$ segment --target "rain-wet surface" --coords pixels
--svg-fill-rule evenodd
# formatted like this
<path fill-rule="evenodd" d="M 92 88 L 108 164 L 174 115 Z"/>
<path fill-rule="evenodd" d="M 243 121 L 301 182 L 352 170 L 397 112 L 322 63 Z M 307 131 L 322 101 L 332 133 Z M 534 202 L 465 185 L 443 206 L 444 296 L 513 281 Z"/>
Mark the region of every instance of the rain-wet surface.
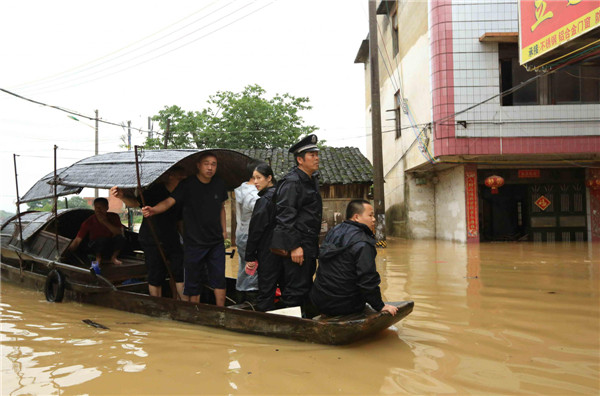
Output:
<path fill-rule="evenodd" d="M 413 241 L 391 240 L 387 249 L 379 250 L 378 268 L 382 277 L 382 292 L 387 301 L 414 299 L 415 311 L 396 326 L 381 333 L 372 339 L 347 346 L 328 346 L 240 334 L 70 302 L 53 304 L 45 301 L 43 294 L 2 281 L 0 338 L 2 351 L 1 394 L 389 394 L 598 394 L 600 390 L 600 310 L 599 285 L 600 245 L 511 243 L 468 245 L 437 241 Z M 110 328 L 106 330 L 83 323 L 82 319 L 89 319 Z"/>

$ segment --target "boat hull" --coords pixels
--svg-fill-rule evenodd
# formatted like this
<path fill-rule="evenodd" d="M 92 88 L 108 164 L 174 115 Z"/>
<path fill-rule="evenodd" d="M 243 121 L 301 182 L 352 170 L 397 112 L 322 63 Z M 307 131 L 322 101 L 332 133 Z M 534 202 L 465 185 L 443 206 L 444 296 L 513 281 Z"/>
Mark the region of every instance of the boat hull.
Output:
<path fill-rule="evenodd" d="M 305 319 L 205 304 L 198 304 L 167 298 L 159 298 L 135 292 L 104 287 L 100 293 L 97 286 L 87 285 L 66 281 L 65 299 L 167 319 L 224 329 L 232 331 L 315 343 L 335 345 L 348 344 L 370 336 L 393 325 L 408 315 L 412 311 L 414 303 L 410 301 L 392 303 L 399 308 L 396 316 L 372 311 L 367 313 L 320 320 Z M 44 290 L 46 276 L 25 270 L 21 271 L 19 267 L 0 262 L 2 279 L 40 291 Z"/>

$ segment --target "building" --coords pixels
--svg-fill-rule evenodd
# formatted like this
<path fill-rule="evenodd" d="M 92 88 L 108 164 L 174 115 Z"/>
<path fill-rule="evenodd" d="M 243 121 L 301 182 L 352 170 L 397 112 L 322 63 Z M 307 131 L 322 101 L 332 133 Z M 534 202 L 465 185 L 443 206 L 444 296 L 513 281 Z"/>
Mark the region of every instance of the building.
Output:
<path fill-rule="evenodd" d="M 474 2 L 462 0 L 408 1 L 377 1 L 380 92 L 382 117 L 386 218 L 389 233 L 410 238 L 439 239 L 469 242 L 500 240 L 525 240 L 543 242 L 600 240 L 600 191 L 590 186 L 600 182 L 600 45 L 597 37 L 600 32 L 600 0 L 580 1 L 487 0 Z M 355 62 L 365 64 L 367 126 L 371 124 L 369 47 L 368 38 L 360 46 Z M 524 17 L 530 14 L 535 20 L 522 20 L 522 26 L 539 28 L 537 38 L 519 34 L 519 13 Z M 554 17 L 537 22 L 554 7 Z M 373 155 L 368 141 L 368 157 Z"/>

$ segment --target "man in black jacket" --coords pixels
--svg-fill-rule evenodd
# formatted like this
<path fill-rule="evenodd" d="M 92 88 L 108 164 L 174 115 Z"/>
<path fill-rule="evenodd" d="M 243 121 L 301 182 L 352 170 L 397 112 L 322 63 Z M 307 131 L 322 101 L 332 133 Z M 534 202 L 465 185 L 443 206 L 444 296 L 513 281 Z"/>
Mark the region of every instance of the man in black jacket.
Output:
<path fill-rule="evenodd" d="M 367 302 L 374 310 L 387 312 L 393 315 L 397 313 L 397 308 L 382 301 L 379 285 L 380 277 L 376 269 L 375 259 L 376 255 L 375 240 L 373 233 L 375 222 L 373 206 L 366 200 L 352 200 L 347 207 L 345 221 L 331 229 L 321 247 L 319 258 L 319 266 L 313 287 L 310 293 L 310 297 L 313 303 L 321 313 L 332 316 L 349 314 L 363 311 Z"/>
<path fill-rule="evenodd" d="M 322 201 L 319 191 L 319 186 L 316 173 L 319 167 L 319 150 L 317 146 L 317 136 L 309 135 L 288 150 L 295 156 L 297 165 L 286 175 L 278 183 L 275 195 L 276 209 L 275 226 L 271 243 L 271 248 L 289 256 L 282 260 L 283 272 L 282 293 L 281 300 L 285 306 L 301 306 L 308 301 L 308 294 L 312 286 L 312 278 L 315 272 L 318 253 L 318 241 L 322 217 Z"/>

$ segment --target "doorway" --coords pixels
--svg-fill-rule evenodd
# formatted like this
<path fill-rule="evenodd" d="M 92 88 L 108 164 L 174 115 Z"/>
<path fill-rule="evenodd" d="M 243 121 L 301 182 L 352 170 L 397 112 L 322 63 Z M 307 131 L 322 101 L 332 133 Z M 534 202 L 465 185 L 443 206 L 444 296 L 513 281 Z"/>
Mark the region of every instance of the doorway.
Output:
<path fill-rule="evenodd" d="M 507 185 L 500 188 L 498 194 L 492 194 L 490 189 L 484 186 L 480 186 L 479 190 L 480 204 L 480 219 L 481 241 L 510 241 L 529 240 L 528 230 L 530 226 L 529 222 L 530 214 L 530 209 L 528 203 L 528 190 L 527 185 L 517 184 Z"/>

